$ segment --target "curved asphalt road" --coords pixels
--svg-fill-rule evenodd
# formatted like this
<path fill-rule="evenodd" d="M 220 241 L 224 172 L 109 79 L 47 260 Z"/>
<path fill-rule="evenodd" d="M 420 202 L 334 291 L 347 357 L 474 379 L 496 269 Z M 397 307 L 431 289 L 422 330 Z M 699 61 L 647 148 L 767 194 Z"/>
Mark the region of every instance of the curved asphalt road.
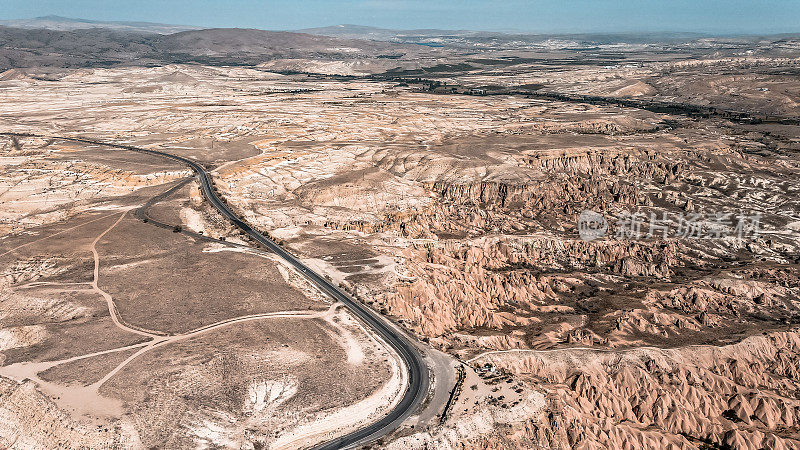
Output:
<path fill-rule="evenodd" d="M 397 352 L 408 370 L 408 385 L 400 402 L 386 416 L 375 422 L 317 447 L 318 450 L 328 450 L 354 447 L 372 442 L 398 428 L 402 422 L 416 410 L 426 395 L 430 381 L 427 367 L 418 349 L 404 334 L 388 324 L 386 320 L 370 309 L 347 295 L 326 279 L 312 270 L 269 238 L 255 230 L 237 216 L 232 211 L 220 198 L 213 188 L 211 178 L 203 166 L 189 159 L 163 152 L 131 146 L 110 143 L 89 139 L 48 136 L 48 138 L 99 145 L 153 155 L 176 161 L 189 166 L 197 175 L 205 196 L 217 210 L 253 239 L 273 252 L 293 266 L 311 282 L 334 299 L 342 303 L 366 325 L 376 333 Z M 0 135 L 23 137 L 45 137 L 19 133 L 0 133 Z"/>

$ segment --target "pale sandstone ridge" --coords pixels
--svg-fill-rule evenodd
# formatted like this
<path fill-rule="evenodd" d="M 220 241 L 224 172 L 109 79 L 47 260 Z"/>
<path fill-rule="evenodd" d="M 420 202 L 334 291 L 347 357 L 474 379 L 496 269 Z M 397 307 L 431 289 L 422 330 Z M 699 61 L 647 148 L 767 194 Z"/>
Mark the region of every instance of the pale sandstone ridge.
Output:
<path fill-rule="evenodd" d="M 141 447 L 138 436 L 130 429 L 130 425 L 120 423 L 115 425 L 97 428 L 74 420 L 70 415 L 57 407 L 54 402 L 38 391 L 34 383 L 30 381 L 19 383 L 6 378 L 0 377 L 0 445 L 4 448 L 99 448 L 132 449 Z"/>
<path fill-rule="evenodd" d="M 10 69 L 0 73 L 0 81 L 23 80 L 32 80 L 28 73 L 21 69 Z"/>
<path fill-rule="evenodd" d="M 612 92 L 611 94 L 615 96 L 624 97 L 634 97 L 650 95 L 654 94 L 656 92 L 654 88 L 648 84 L 644 82 L 640 81 L 635 81 L 635 82 L 619 88 Z"/>
<path fill-rule="evenodd" d="M 510 355 L 490 355 L 484 359 L 544 385 L 559 398 L 551 407 L 551 411 L 564 411 L 559 415 L 530 422 L 530 431 L 540 444 L 557 447 L 564 444 L 586 448 L 645 446 L 654 437 L 662 442 L 666 439 L 681 448 L 692 448 L 701 440 L 740 449 L 776 448 L 799 448 L 800 402 L 794 397 L 800 386 L 798 379 L 800 347 L 800 332 L 790 331 L 749 338 L 740 343 L 719 348 L 702 346 L 668 350 L 644 348 L 621 353 L 600 353 L 581 350 Z M 647 431 L 651 426 L 661 430 L 656 437 Z M 553 428 L 562 434 L 561 439 L 550 436 Z"/>
<path fill-rule="evenodd" d="M 165 83 L 188 84 L 196 84 L 200 82 L 197 79 L 186 73 L 179 71 L 174 71 L 172 73 L 154 78 L 152 82 L 159 83 Z"/>
<path fill-rule="evenodd" d="M 524 417 L 514 417 L 513 408 L 498 416 L 480 419 L 491 421 L 491 430 L 477 430 L 468 422 L 451 422 L 435 433 L 419 433 L 397 441 L 392 448 L 424 448 L 462 445 L 466 448 L 549 448 L 558 449 L 653 448 L 694 449 L 704 443 L 740 450 L 800 448 L 800 403 L 795 396 L 800 388 L 798 357 L 800 353 L 800 332 L 795 330 L 748 338 L 737 344 L 722 347 L 696 346 L 665 350 L 644 348 L 620 352 L 581 350 L 490 352 L 476 360 L 475 364 L 487 363 L 514 374 L 539 392 L 546 404 Z M 479 420 L 481 415 L 472 415 L 471 420 Z"/>
<path fill-rule="evenodd" d="M 511 325 L 521 326 L 541 321 L 535 317 L 537 312 L 558 311 L 559 291 L 569 291 L 571 281 L 558 276 L 535 275 L 530 269 L 549 270 L 568 267 L 583 268 L 605 267 L 611 272 L 626 276 L 668 277 L 670 262 L 674 260 L 676 244 L 662 248 L 661 244 L 646 244 L 626 242 L 590 242 L 533 237 L 510 240 L 491 238 L 482 239 L 466 245 L 450 241 L 443 244 L 432 244 L 409 248 L 407 254 L 409 261 L 421 261 L 408 266 L 414 277 L 414 282 L 400 286 L 396 294 L 386 302 L 393 314 L 408 318 L 421 334 L 433 337 L 456 329 L 483 327 L 498 329 Z M 571 311 L 573 307 L 563 306 L 560 311 Z"/>

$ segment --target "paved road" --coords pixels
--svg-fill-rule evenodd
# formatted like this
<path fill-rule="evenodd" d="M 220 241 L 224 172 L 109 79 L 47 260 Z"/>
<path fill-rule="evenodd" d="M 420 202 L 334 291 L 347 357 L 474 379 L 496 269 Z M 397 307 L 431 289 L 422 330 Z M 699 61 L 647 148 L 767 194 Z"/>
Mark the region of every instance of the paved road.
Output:
<path fill-rule="evenodd" d="M 295 257 L 274 242 L 251 227 L 237 216 L 220 198 L 214 189 L 211 178 L 203 166 L 196 162 L 186 158 L 164 152 L 131 146 L 110 143 L 89 139 L 46 136 L 50 138 L 99 145 L 153 155 L 169 159 L 187 165 L 196 173 L 205 196 L 218 211 L 254 240 L 270 250 L 290 264 L 321 290 L 343 304 L 368 327 L 371 329 L 399 355 L 408 371 L 408 385 L 400 402 L 387 415 L 375 422 L 317 447 L 318 450 L 328 450 L 354 447 L 372 442 L 398 428 L 402 422 L 416 410 L 425 398 L 430 382 L 428 369 L 420 352 L 406 335 L 369 308 L 347 295 L 326 279 L 309 268 Z M 0 133 L 1 135 L 32 136 L 28 134 Z"/>

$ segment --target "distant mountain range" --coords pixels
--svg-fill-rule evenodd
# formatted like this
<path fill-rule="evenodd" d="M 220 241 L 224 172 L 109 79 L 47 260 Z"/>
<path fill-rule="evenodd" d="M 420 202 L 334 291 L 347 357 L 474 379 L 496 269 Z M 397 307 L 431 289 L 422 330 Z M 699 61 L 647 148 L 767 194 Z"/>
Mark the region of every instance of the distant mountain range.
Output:
<path fill-rule="evenodd" d="M 407 37 L 427 37 L 450 36 L 472 37 L 479 36 L 503 36 L 507 33 L 464 30 L 419 29 L 405 30 L 398 30 L 348 24 L 297 30 L 298 32 L 311 34 L 354 39 L 387 40 L 392 40 Z"/>
<path fill-rule="evenodd" d="M 508 42 L 512 41 L 533 42 L 540 42 L 554 39 L 598 43 L 641 43 L 664 42 L 683 42 L 706 38 L 721 37 L 716 35 L 686 32 L 604 33 L 548 34 L 463 30 L 424 29 L 399 30 L 350 24 L 293 30 L 293 32 L 346 39 L 354 39 L 415 44 L 428 44 L 432 43 L 455 44 L 460 41 L 473 42 Z M 28 29 L 44 29 L 60 31 L 68 31 L 92 29 L 103 29 L 126 32 L 157 34 L 172 34 L 180 32 L 202 30 L 203 27 L 145 22 L 125 21 L 105 21 L 71 18 L 49 15 L 30 19 L 0 20 L 0 26 Z"/>
<path fill-rule="evenodd" d="M 586 43 L 604 44 L 625 43 L 633 44 L 642 43 L 667 43 L 688 42 L 701 39 L 746 40 L 797 38 L 800 34 L 790 33 L 759 35 L 715 34 L 692 32 L 611 32 L 579 33 L 551 33 L 547 34 L 503 31 L 448 30 L 438 29 L 422 29 L 400 30 L 348 24 L 297 30 L 297 32 L 334 37 L 410 43 L 422 43 L 430 41 L 453 42 L 459 39 L 475 42 L 492 40 L 498 42 L 508 41 L 539 42 L 550 40 L 576 41 Z"/>
<path fill-rule="evenodd" d="M 352 39 L 364 39 L 380 41 L 390 41 L 406 43 L 432 43 L 453 44 L 458 41 L 473 42 L 489 41 L 500 42 L 520 41 L 527 42 L 540 42 L 550 40 L 564 40 L 602 44 L 615 43 L 683 42 L 705 38 L 714 37 L 708 34 L 685 32 L 620 33 L 587 33 L 565 34 L 540 34 L 532 33 L 429 29 L 397 30 L 357 25 L 344 24 L 342 25 L 296 30 L 299 32 L 319 35 Z"/>
<path fill-rule="evenodd" d="M 42 29 L 25 29 L 0 26 L 0 71 L 13 68 L 44 67 L 74 68 L 79 67 L 98 67 L 120 65 L 154 65 L 176 63 L 191 63 L 231 65 L 256 65 L 270 60 L 301 58 L 325 60 L 348 60 L 368 58 L 387 58 L 394 61 L 405 56 L 414 58 L 423 54 L 431 54 L 433 49 L 417 45 L 405 45 L 387 42 L 345 39 L 291 32 L 280 32 L 249 29 L 208 29 L 184 31 L 171 34 L 145 34 L 128 30 L 122 31 L 98 27 L 65 31 Z"/>
<path fill-rule="evenodd" d="M 54 15 L 49 15 L 30 19 L 8 20 L 0 21 L 0 26 L 30 29 L 45 29 L 63 31 L 98 28 L 141 33 L 170 34 L 185 31 L 203 29 L 201 27 L 143 22 L 117 21 L 100 21 L 81 19 L 68 18 Z"/>
<path fill-rule="evenodd" d="M 331 61 L 344 61 L 354 72 L 430 67 L 443 64 L 458 64 L 480 52 L 544 49 L 558 49 L 568 52 L 595 51 L 604 45 L 665 43 L 664 48 L 680 45 L 691 48 L 713 45 L 723 48 L 731 41 L 743 46 L 761 38 L 752 37 L 708 39 L 712 44 L 704 43 L 702 39 L 710 36 L 693 33 L 527 35 L 463 30 L 394 30 L 352 25 L 307 29 L 296 32 L 230 28 L 202 29 L 186 26 L 136 22 L 104 22 L 48 16 L 35 19 L 0 22 L 0 71 L 15 68 L 53 68 L 104 67 L 122 65 L 158 65 L 176 63 L 193 63 L 215 65 L 255 65 L 282 60 L 286 63 L 275 67 L 285 71 L 306 71 L 308 67 L 324 66 Z M 773 36 L 764 39 L 775 41 L 782 38 Z"/>

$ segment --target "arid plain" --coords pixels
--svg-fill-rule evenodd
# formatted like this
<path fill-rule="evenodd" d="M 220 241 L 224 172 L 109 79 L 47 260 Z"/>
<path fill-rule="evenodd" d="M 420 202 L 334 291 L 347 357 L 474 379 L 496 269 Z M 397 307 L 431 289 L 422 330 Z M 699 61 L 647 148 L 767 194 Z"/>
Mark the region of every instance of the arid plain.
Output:
<path fill-rule="evenodd" d="M 3 447 L 174 448 L 308 448 L 376 419 L 398 402 L 407 381 L 402 361 L 354 317 L 272 253 L 257 247 L 209 204 L 188 167 L 157 157 L 63 138 L 83 138 L 162 151 L 196 160 L 208 169 L 221 196 L 239 216 L 415 338 L 431 365 L 433 385 L 424 406 L 394 433 L 371 445 L 390 448 L 800 448 L 800 82 L 800 43 L 790 40 L 601 46 L 575 55 L 570 43 L 492 44 L 478 56 L 458 47 L 431 50 L 429 67 L 400 58 L 396 67 L 375 55 L 321 60 L 297 56 L 241 66 L 195 63 L 60 69 L 14 68 L 0 74 L 0 132 L 18 134 L 0 139 L 0 381 L 0 442 Z M 608 229 L 597 239 L 586 239 L 578 225 L 585 210 L 601 213 Z"/>

